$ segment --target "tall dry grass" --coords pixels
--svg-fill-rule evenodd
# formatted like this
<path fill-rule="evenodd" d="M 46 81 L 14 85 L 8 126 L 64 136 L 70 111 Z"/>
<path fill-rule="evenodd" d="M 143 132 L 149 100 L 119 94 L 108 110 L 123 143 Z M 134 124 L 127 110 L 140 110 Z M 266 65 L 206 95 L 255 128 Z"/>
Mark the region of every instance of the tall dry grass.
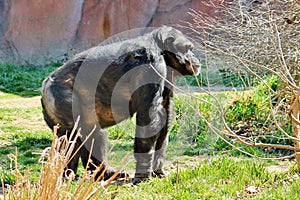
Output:
<path fill-rule="evenodd" d="M 72 153 L 74 149 L 76 140 L 80 135 L 80 131 L 76 132 L 76 125 L 69 138 L 75 138 L 71 140 L 66 136 L 59 137 L 55 134 L 51 147 L 46 148 L 41 155 L 40 162 L 43 166 L 38 182 L 32 184 L 29 180 L 29 172 L 25 172 L 23 176 L 18 169 L 17 150 L 15 155 L 12 158 L 12 162 L 15 166 L 12 171 L 16 179 L 15 183 L 12 185 L 6 185 L 5 188 L 2 180 L 3 199 L 6 200 L 12 199 L 17 200 L 52 200 L 56 199 L 67 200 L 99 199 L 108 198 L 113 194 L 107 191 L 107 188 L 116 177 L 121 170 L 120 168 L 110 179 L 103 181 L 103 174 L 95 181 L 98 173 L 102 166 L 97 166 L 97 169 L 93 173 L 85 169 L 84 173 L 78 181 L 74 181 L 76 176 L 72 171 L 68 171 L 68 176 L 65 176 L 66 172 L 65 171 L 67 165 L 70 159 L 72 159 Z M 125 156 L 122 165 L 123 167 L 127 159 Z M 57 133 L 57 127 L 55 127 L 53 133 Z"/>

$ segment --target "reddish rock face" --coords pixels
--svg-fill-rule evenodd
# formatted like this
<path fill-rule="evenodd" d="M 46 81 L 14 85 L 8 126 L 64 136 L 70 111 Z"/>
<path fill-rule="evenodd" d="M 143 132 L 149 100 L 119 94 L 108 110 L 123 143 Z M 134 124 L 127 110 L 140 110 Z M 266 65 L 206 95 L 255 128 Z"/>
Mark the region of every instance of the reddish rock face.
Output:
<path fill-rule="evenodd" d="M 67 1 L 64 3 L 60 0 L 21 0 L 23 1 L 16 0 L 10 1 L 9 19 L 5 37 L 12 42 L 15 47 L 22 58 L 30 62 L 34 62 L 38 58 L 44 59 L 52 54 L 55 60 L 55 56 L 63 53 L 64 49 L 68 47 L 69 43 L 74 39 L 78 24 L 81 18 L 81 12 L 83 0 L 77 0 Z"/>
<path fill-rule="evenodd" d="M 131 0 L 100 1 L 90 0 L 86 0 L 82 12 L 82 17 L 77 33 L 77 45 L 88 47 L 99 44 L 100 42 L 117 33 L 128 30 L 134 28 L 140 28 L 148 26 L 152 19 L 159 4 L 158 0 L 139 1 Z"/>
<path fill-rule="evenodd" d="M 36 64 L 60 59 L 69 49 L 74 48 L 78 50 L 82 50 L 98 44 L 107 38 L 115 34 L 129 29 L 147 27 L 166 25 L 173 25 L 182 24 L 186 21 L 192 21 L 191 17 L 187 13 L 190 8 L 203 11 L 211 14 L 213 10 L 204 5 L 203 1 L 195 0 L 112 0 L 71 0 L 67 1 L 55 0 L 12 0 L 10 1 L 0 1 L 0 61 L 11 61 L 12 57 L 16 62 L 21 61 Z"/>

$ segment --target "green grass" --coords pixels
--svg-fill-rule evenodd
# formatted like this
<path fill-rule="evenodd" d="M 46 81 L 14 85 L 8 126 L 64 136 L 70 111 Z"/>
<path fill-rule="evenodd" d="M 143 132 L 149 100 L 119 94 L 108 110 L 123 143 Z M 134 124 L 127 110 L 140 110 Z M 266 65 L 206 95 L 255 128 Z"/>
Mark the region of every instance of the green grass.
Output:
<path fill-rule="evenodd" d="M 15 179 L 12 173 L 11 169 L 16 168 L 10 160 L 17 151 L 18 157 L 19 169 L 24 173 L 28 168 L 31 172 L 30 180 L 38 180 L 41 164 L 37 162 L 41 156 L 34 153 L 40 153 L 47 147 L 51 145 L 52 136 L 51 132 L 47 128 L 41 129 L 42 124 L 36 128 L 36 120 L 42 120 L 41 113 L 41 107 L 33 105 L 26 108 L 22 108 L 22 97 L 31 97 L 40 95 L 40 88 L 45 77 L 49 75 L 51 71 L 58 67 L 60 63 L 54 63 L 44 66 L 21 66 L 10 64 L 0 64 L 0 92 L 0 118 L 0 176 L 4 181 L 6 183 L 12 183 Z M 20 100 L 20 104 L 16 103 L 13 107 L 2 107 L 6 103 L 11 104 L 10 99 Z M 2 104 L 1 101 L 5 102 Z"/>
<path fill-rule="evenodd" d="M 198 82 L 200 86 L 209 86 L 220 85 L 228 87 L 232 87 L 249 88 L 254 85 L 253 84 L 254 79 L 250 74 L 243 70 L 239 69 L 220 69 L 216 71 L 206 70 L 206 68 L 202 66 L 202 69 L 200 73 L 197 77 L 191 76 L 180 77 L 175 80 L 176 85 L 185 85 L 187 84 L 191 86 L 198 86 Z"/>
<path fill-rule="evenodd" d="M 289 177 L 296 175 L 292 172 L 284 174 L 282 173 L 276 174 L 268 172 L 264 167 L 265 163 L 256 160 L 248 159 L 244 159 L 238 160 L 222 156 L 222 157 L 215 156 L 217 157 L 207 159 L 197 164 L 197 166 L 190 167 L 173 173 L 166 179 L 154 179 L 146 183 L 142 183 L 137 187 L 120 187 L 116 195 L 116 199 L 186 199 L 231 199 L 255 197 L 257 199 L 263 199 L 272 196 L 275 200 L 283 197 L 287 199 L 296 199 L 300 197 L 300 192 L 294 189 L 299 185 L 300 180 L 289 180 Z M 249 186 L 254 186 L 258 192 L 251 194 L 246 191 Z M 275 192 L 277 188 L 284 193 Z M 282 190 L 286 187 L 290 189 L 287 191 Z M 295 193 L 288 193 L 291 191 Z"/>
<path fill-rule="evenodd" d="M 134 187 L 115 185 L 110 186 L 105 194 L 108 199 L 205 199 L 300 199 L 299 189 L 300 181 L 296 172 L 292 167 L 288 172 L 272 173 L 266 170 L 266 166 L 278 164 L 277 161 L 265 162 L 243 156 L 234 149 L 230 148 L 213 133 L 205 121 L 208 121 L 218 128 L 222 128 L 218 112 L 214 106 L 216 102 L 211 96 L 204 94 L 195 94 L 194 98 L 188 95 L 179 94 L 175 96 L 174 105 L 175 113 L 170 127 L 169 140 L 167 155 L 168 163 L 166 167 L 171 176 L 164 179 L 153 179 Z M 18 168 L 22 174 L 29 170 L 29 181 L 37 183 L 42 166 L 38 161 L 40 156 L 34 153 L 41 153 L 43 149 L 51 145 L 52 134 L 43 121 L 38 97 L 28 98 L 33 96 L 40 95 L 39 89 L 42 81 L 57 65 L 53 65 L 40 68 L 2 64 L 0 68 L 0 73 L 5 75 L 0 77 L 0 117 L 0 177 L 7 184 L 12 184 L 15 179 L 15 167 L 11 160 L 17 149 L 18 163 Z M 127 153 L 131 153 L 129 165 L 124 169 L 133 171 L 135 162 L 132 155 L 135 126 L 135 122 L 133 118 L 109 129 L 112 150 L 109 155 L 109 161 L 112 166 L 120 166 L 121 161 Z M 224 107 L 229 103 L 237 99 L 240 100 L 240 105 L 227 113 L 228 120 L 232 120 L 233 126 L 235 121 L 241 121 L 262 106 L 264 100 L 262 92 L 250 100 L 259 102 L 250 104 L 249 101 L 241 101 L 247 92 L 222 92 L 214 94 Z M 260 149 L 249 148 L 245 150 L 257 155 L 264 153 Z M 258 192 L 250 195 L 247 191 L 248 186 L 254 186 Z M 25 100 L 31 104 L 23 107 Z M 202 155 L 200 159 L 190 155 Z M 260 111 L 262 118 L 266 115 Z M 186 159 L 187 154 L 192 161 Z M 244 145 L 239 147 L 245 149 Z M 246 108 L 247 104 L 251 108 Z M 82 166 L 79 171 L 83 171 Z"/>
<path fill-rule="evenodd" d="M 129 153 L 131 154 L 131 157 L 133 157 L 133 147 L 134 143 L 135 127 L 135 117 L 131 118 L 133 119 L 129 119 L 122 122 L 121 123 L 114 126 L 108 128 L 107 130 L 109 131 L 110 150 L 108 157 L 110 165 L 116 167 L 114 168 L 121 167 L 121 163 L 122 159 Z M 129 164 L 124 168 L 127 170 L 133 170 L 135 166 L 135 162 L 129 162 Z"/>
<path fill-rule="evenodd" d="M 60 63 L 54 63 L 44 66 L 19 66 L 11 64 L 0 64 L 0 72 L 1 76 L 0 81 L 0 91 L 8 93 L 16 94 L 22 96 L 27 96 L 27 97 L 40 95 L 40 90 L 41 84 L 45 77 L 52 71 L 60 65 Z"/>
<path fill-rule="evenodd" d="M 0 136 L 0 141 L 9 141 L 9 143 L 5 145 L 1 146 L 0 155 L 0 174 L 5 177 L 1 177 L 5 183 L 11 184 L 15 179 L 13 175 L 13 169 L 17 166 L 14 166 L 13 157 L 17 154 L 18 163 L 18 167 L 20 171 L 24 173 L 27 169 L 31 172 L 30 179 L 32 181 L 37 181 L 39 176 L 40 171 L 42 166 L 38 161 L 42 152 L 46 147 L 51 146 L 52 136 L 48 130 L 43 131 L 29 132 L 21 128 L 8 127 L 0 130 L 4 131 L 8 130 L 11 131 L 16 130 L 15 133 L 9 134 L 5 136 L 2 133 Z"/>
<path fill-rule="evenodd" d="M 17 120 L 17 119 L 20 116 L 22 116 L 22 118 L 27 119 L 31 118 L 32 115 L 37 114 L 42 112 L 40 111 L 42 111 L 40 107 L 35 107 L 37 108 L 0 108 L 0 119 L 2 120 L 1 123 L 2 124 L 8 123 Z"/>

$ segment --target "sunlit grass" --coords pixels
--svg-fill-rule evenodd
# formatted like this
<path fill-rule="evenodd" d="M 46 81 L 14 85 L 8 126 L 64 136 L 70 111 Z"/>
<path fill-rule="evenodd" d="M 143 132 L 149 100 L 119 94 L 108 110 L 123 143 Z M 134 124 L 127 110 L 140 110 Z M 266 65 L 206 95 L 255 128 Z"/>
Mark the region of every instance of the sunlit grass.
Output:
<path fill-rule="evenodd" d="M 170 125 L 169 142 L 167 154 L 166 170 L 170 177 L 163 179 L 153 179 L 134 187 L 121 183 L 115 184 L 102 191 L 101 198 L 110 199 L 241 199 L 249 198 L 266 199 L 300 199 L 299 189 L 300 183 L 298 176 L 294 169 L 286 170 L 288 167 L 278 173 L 269 172 L 265 167 L 269 165 L 279 165 L 277 161 L 265 162 L 242 156 L 231 149 L 226 149 L 215 134 L 210 131 L 203 119 L 213 121 L 217 127 L 219 118 L 213 106 L 203 102 L 213 102 L 212 98 L 205 94 L 193 94 L 198 98 L 192 98 L 188 95 L 176 94 L 174 102 L 174 115 Z M 27 68 L 23 67 L 11 70 L 12 66 L 6 65 L 1 69 L 5 74 L 0 82 L 0 131 L 0 178 L 6 184 L 14 185 L 16 178 L 16 174 L 14 170 L 18 167 L 19 172 L 36 188 L 40 180 L 40 175 L 44 168 L 42 164 L 38 162 L 41 152 L 47 147 L 51 146 L 53 135 L 43 120 L 40 103 L 39 90 L 41 82 L 50 71 L 57 66 L 52 66 L 43 69 Z M 109 128 L 110 136 L 110 145 L 112 149 L 109 154 L 109 161 L 110 165 L 117 168 L 123 165 L 121 160 L 129 153 L 128 165 L 124 166 L 125 170 L 133 171 L 135 164 L 133 157 L 133 146 L 135 130 L 135 118 L 125 121 L 118 125 Z M 235 92 L 221 92 L 214 94 L 223 105 L 240 95 L 245 95 L 245 93 Z M 62 192 L 74 194 L 79 186 L 83 186 L 80 181 L 73 181 L 67 190 Z M 96 183 L 87 181 L 83 185 L 94 188 L 100 185 Z M 18 166 L 12 162 L 17 151 Z M 85 174 L 82 165 L 79 170 L 80 175 Z M 250 192 L 249 187 L 253 186 L 254 192 Z M 34 70 L 41 70 L 36 74 Z M 17 87 L 23 83 L 24 87 Z M 29 75 L 34 73 L 36 77 Z M 32 81 L 27 79 L 32 77 Z M 30 98 L 27 96 L 36 96 Z"/>
<path fill-rule="evenodd" d="M 285 197 L 289 200 L 289 197 L 300 198 L 300 193 L 298 192 L 291 194 L 284 190 L 284 195 L 274 191 L 278 188 L 288 188 L 294 191 L 293 188 L 300 183 L 300 179 L 294 182 L 287 179 L 295 173 L 287 174 L 274 174 L 267 171 L 266 170 L 263 162 L 251 159 L 242 159 L 238 160 L 222 156 L 222 157 L 216 156 L 212 158 L 208 158 L 202 162 L 198 162 L 196 166 L 193 166 L 173 172 L 167 179 L 154 179 L 149 182 L 140 184 L 138 187 L 131 188 L 125 187 L 121 187 L 116 195 L 116 199 L 240 199 L 255 197 L 258 199 L 263 199 L 271 196 L 277 199 L 277 197 Z M 249 187 L 253 188 L 252 193 Z"/>
<path fill-rule="evenodd" d="M 40 95 L 40 91 L 41 83 L 46 76 L 61 64 L 59 63 L 52 63 L 45 66 L 21 66 L 10 64 L 0 64 L 0 72 L 1 76 L 0 81 L 0 91 L 1 91 L 27 97 Z"/>

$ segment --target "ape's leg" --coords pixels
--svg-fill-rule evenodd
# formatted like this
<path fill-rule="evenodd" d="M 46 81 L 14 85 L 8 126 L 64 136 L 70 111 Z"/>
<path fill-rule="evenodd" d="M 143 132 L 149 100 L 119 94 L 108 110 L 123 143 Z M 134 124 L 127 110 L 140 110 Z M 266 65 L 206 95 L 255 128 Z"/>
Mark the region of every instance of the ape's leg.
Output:
<path fill-rule="evenodd" d="M 92 171 L 96 170 L 97 167 L 100 167 L 99 175 L 97 176 L 100 176 L 104 170 L 107 170 L 107 159 L 108 139 L 107 140 L 108 135 L 107 133 L 104 129 L 96 128 L 94 132 L 92 133 L 90 132 L 94 129 L 92 128 L 88 129 L 87 127 L 91 127 L 89 126 L 84 126 L 84 133 L 81 141 L 85 141 L 81 151 L 81 156 L 82 162 L 85 168 Z M 84 140 L 88 137 L 90 137 L 86 140 Z M 90 136 L 88 135 L 91 134 Z"/>
<path fill-rule="evenodd" d="M 168 142 L 168 125 L 166 124 L 161 131 L 158 138 L 155 146 L 155 150 L 153 162 L 153 168 L 154 176 L 157 176 L 161 178 L 166 176 L 163 170 L 165 155 L 166 150 Z"/>
<path fill-rule="evenodd" d="M 95 97 L 94 90 L 96 86 L 90 84 L 85 78 L 87 77 L 91 78 L 94 74 L 88 74 L 88 76 L 79 78 L 76 83 L 78 84 L 75 92 L 73 92 L 73 101 L 72 108 L 73 116 L 80 116 L 79 125 L 80 130 L 81 128 L 81 140 L 83 144 L 81 151 L 81 156 L 82 162 L 85 168 L 89 168 L 87 169 L 93 171 L 98 167 L 101 167 L 98 177 L 108 167 L 107 164 L 108 139 L 108 135 L 106 131 L 100 127 L 100 125 L 98 122 L 97 116 L 95 108 Z"/>
<path fill-rule="evenodd" d="M 155 147 L 155 151 L 153 163 L 153 169 L 154 175 L 158 176 L 159 177 L 165 177 L 165 174 L 163 170 L 165 155 L 166 150 L 168 142 L 168 129 L 170 117 L 170 112 L 172 112 L 170 106 L 170 98 L 172 98 L 172 91 L 169 89 L 165 87 L 164 90 L 163 96 L 164 96 L 163 106 L 166 111 L 166 122 L 164 126 L 161 130 L 158 137 Z"/>
<path fill-rule="evenodd" d="M 87 167 L 87 169 L 93 172 L 94 171 L 98 168 L 99 170 L 95 178 L 96 180 L 104 178 L 104 181 L 108 179 L 116 173 L 116 171 L 112 170 L 109 166 L 107 161 L 108 139 L 108 133 L 107 131 L 103 129 L 97 128 L 87 141 L 84 144 L 81 151 L 81 157 L 84 167 Z M 121 171 L 116 178 L 124 178 L 129 176 L 125 173 Z"/>
<path fill-rule="evenodd" d="M 137 123 L 135 140 L 134 149 L 134 154 L 136 161 L 136 171 L 133 183 L 136 184 L 151 177 L 152 169 L 152 165 L 154 153 L 154 148 L 158 137 L 161 130 L 165 125 L 166 121 L 166 112 L 162 105 L 162 97 L 157 96 L 151 103 L 147 105 L 147 102 L 141 105 L 137 112 Z"/>

